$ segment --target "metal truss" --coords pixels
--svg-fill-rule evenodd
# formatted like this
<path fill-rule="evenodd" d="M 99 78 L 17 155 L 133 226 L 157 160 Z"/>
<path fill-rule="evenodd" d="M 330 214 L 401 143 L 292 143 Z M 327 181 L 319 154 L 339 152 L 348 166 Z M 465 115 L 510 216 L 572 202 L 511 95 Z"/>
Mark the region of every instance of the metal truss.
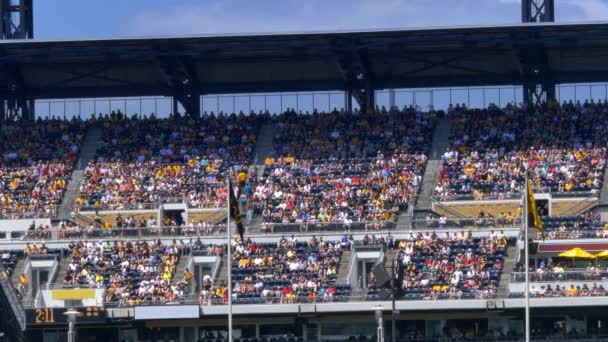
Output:
<path fill-rule="evenodd" d="M 554 0 L 521 0 L 521 4 L 522 20 L 523 23 L 546 22 L 552 22 L 555 20 L 554 5 Z"/>
<path fill-rule="evenodd" d="M 10 80 L 10 84 L 5 91 L 12 95 L 0 98 L 0 122 L 5 121 L 11 121 L 21 119 L 30 120 L 34 120 L 34 100 L 21 94 L 24 90 L 24 83 L 20 72 L 17 66 L 9 63 L 0 65 L 1 72 Z M 32 0 L 0 0 L 0 12 L 2 23 L 0 27 L 0 39 L 6 40 L 15 39 L 33 39 L 33 11 Z"/>

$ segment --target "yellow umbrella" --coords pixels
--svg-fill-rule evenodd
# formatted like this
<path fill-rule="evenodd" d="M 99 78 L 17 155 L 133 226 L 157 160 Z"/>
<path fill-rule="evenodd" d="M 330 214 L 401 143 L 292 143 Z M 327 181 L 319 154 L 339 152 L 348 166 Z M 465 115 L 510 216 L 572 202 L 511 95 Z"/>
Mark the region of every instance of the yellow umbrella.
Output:
<path fill-rule="evenodd" d="M 577 247 L 570 250 L 568 250 L 558 255 L 561 257 L 579 258 L 588 259 L 592 259 L 596 257 L 592 254 L 583 250 Z"/>
<path fill-rule="evenodd" d="M 596 258 L 601 258 L 608 257 L 608 250 L 605 250 L 595 255 Z"/>

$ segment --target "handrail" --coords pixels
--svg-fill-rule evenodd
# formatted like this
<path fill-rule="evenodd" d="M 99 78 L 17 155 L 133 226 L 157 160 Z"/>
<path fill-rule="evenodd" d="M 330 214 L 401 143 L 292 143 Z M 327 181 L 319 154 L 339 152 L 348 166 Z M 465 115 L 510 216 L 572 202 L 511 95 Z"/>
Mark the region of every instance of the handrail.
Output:
<path fill-rule="evenodd" d="M 437 202 L 466 201 L 504 200 L 515 200 L 521 198 L 523 192 L 514 192 L 512 193 L 496 193 L 484 194 L 483 198 L 476 199 L 474 194 L 451 194 L 444 197 L 435 195 L 431 196 L 431 200 Z M 558 192 L 550 191 L 550 188 L 538 188 L 534 188 L 535 193 L 540 193 L 549 194 L 553 197 L 560 198 L 594 197 L 599 197 L 599 193 L 592 191 L 580 191 Z"/>
<path fill-rule="evenodd" d="M 309 221 L 308 222 L 292 223 L 261 223 L 259 227 L 267 233 L 275 233 L 277 229 L 285 228 L 285 233 L 296 232 L 307 232 L 312 231 L 311 228 L 331 229 L 332 228 L 337 231 L 339 230 L 344 232 L 357 231 L 371 231 L 370 226 L 374 221 L 354 221 L 347 223 L 340 221 L 325 222 Z M 384 229 L 396 229 L 396 221 L 390 220 L 385 220 L 383 221 L 375 221 L 385 227 Z"/>
<path fill-rule="evenodd" d="M 37 292 L 33 302 L 35 308 L 39 308 L 43 307 L 42 302 L 42 297 L 43 299 L 42 293 L 42 289 L 39 289 L 38 292 Z M 47 290 L 49 289 L 48 286 L 50 283 L 51 282 L 47 283 Z"/>
<path fill-rule="evenodd" d="M 562 272 L 545 272 L 541 273 L 533 272 L 529 272 L 529 278 L 531 282 L 551 282 L 582 281 L 593 282 L 608 281 L 608 271 L 566 271 Z M 511 283 L 518 283 L 525 282 L 525 272 L 511 272 L 510 279 Z"/>
<path fill-rule="evenodd" d="M 212 281 L 215 281 L 219 275 L 220 272 L 222 267 L 223 267 L 223 257 L 216 256 L 215 268 L 214 269 L 212 277 Z"/>
<path fill-rule="evenodd" d="M 23 299 L 29 299 L 31 294 L 31 281 L 32 277 L 31 274 L 32 270 L 31 259 L 29 255 L 25 260 L 25 266 L 23 269 L 22 273 L 25 274 L 25 275 L 28 280 L 25 289 L 19 291 L 22 291 L 21 295 Z"/>
<path fill-rule="evenodd" d="M 453 228 L 458 228 L 465 229 L 475 227 L 473 228 L 490 227 L 497 230 L 518 227 L 521 223 L 521 218 L 516 216 L 511 223 L 505 221 L 500 224 L 501 219 L 499 218 L 446 218 L 445 223 L 441 224 L 441 219 L 436 218 L 430 219 L 412 219 L 412 230 L 429 229 L 435 229 L 440 228 L 444 229 Z"/>
<path fill-rule="evenodd" d="M 352 286 L 350 287 L 356 288 L 360 288 L 361 283 L 357 281 L 356 272 L 353 272 L 357 261 L 356 247 L 354 245 L 351 249 L 351 257 L 348 274 L 347 277 L 347 283 Z M 353 281 L 352 277 L 355 277 L 354 281 Z"/>
<path fill-rule="evenodd" d="M 459 218 L 462 218 L 463 216 L 461 213 L 453 209 L 448 207 L 449 206 L 444 205 L 438 201 L 435 201 L 434 205 Z"/>
<path fill-rule="evenodd" d="M 26 326 L 26 322 L 25 311 L 14 290 L 12 284 L 9 283 L 4 267 L 0 262 L 0 287 L 5 294 L 9 304 L 10 305 L 18 323 L 22 331 L 25 331 Z"/>
<path fill-rule="evenodd" d="M 595 204 L 595 205 L 599 204 L 599 198 L 595 196 L 591 196 L 578 201 L 577 201 L 563 212 L 567 213 L 572 212 L 576 215 L 580 212 L 584 212 L 591 208 L 591 206 Z M 582 210 L 580 209 L 583 208 Z"/>
<path fill-rule="evenodd" d="M 46 288 L 49 289 L 50 284 L 55 280 L 55 277 L 57 274 L 58 269 L 60 264 L 60 260 L 57 260 L 57 257 L 56 259 L 52 269 L 51 268 L 51 272 L 49 272 L 49 276 Z"/>

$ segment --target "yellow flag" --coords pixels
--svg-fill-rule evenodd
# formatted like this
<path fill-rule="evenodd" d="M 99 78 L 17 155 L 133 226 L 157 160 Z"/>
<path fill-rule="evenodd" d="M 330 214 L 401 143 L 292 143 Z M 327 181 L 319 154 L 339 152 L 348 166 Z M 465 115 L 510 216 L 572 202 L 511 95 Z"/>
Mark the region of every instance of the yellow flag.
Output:
<path fill-rule="evenodd" d="M 542 232 L 543 228 L 542 221 L 537 209 L 533 191 L 532 188 L 532 184 L 531 180 L 528 179 L 527 190 L 527 197 L 528 213 L 532 214 L 534 226 L 539 230 Z"/>

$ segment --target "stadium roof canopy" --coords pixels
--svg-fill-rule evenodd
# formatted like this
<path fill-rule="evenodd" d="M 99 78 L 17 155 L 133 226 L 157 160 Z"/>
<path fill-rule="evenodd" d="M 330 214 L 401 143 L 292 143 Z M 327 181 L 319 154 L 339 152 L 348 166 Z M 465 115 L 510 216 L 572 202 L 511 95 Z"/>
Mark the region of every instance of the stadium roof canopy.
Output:
<path fill-rule="evenodd" d="M 348 32 L 327 32 L 150 38 L 91 40 L 37 41 L 0 41 L 0 97 L 6 98 L 20 96 L 36 99 L 55 98 L 168 95 L 187 94 L 249 93 L 314 90 L 341 90 L 522 84 L 529 82 L 563 83 L 608 81 L 608 23 L 548 24 L 519 24 L 510 26 L 409 29 Z"/>

